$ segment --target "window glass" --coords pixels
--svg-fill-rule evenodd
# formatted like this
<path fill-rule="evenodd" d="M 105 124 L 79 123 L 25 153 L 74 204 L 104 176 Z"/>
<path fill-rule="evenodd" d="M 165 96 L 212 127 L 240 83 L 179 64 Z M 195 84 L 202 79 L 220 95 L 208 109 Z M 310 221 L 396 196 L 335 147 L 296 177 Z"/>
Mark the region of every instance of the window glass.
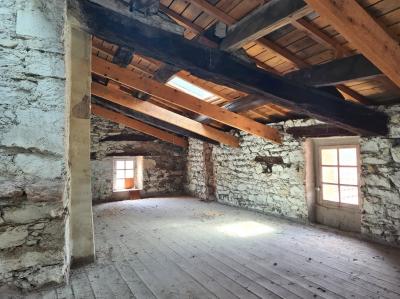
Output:
<path fill-rule="evenodd" d="M 359 190 L 358 151 L 356 146 L 352 146 L 342 145 L 344 146 L 330 147 L 328 148 L 320 147 L 320 176 L 319 180 L 321 185 L 321 199 L 327 201 L 354 205 L 358 205 L 359 201 Z"/>
<path fill-rule="evenodd" d="M 339 202 L 339 194 L 338 185 L 334 185 L 324 184 L 322 186 L 323 200 L 337 202 Z"/>
<path fill-rule="evenodd" d="M 133 159 L 118 159 L 114 160 L 114 180 L 113 189 L 116 190 L 122 190 L 134 188 L 135 186 L 134 181 L 135 183 L 134 176 L 134 164 L 135 166 Z"/>
<path fill-rule="evenodd" d="M 321 164 L 324 165 L 337 165 L 337 149 L 321 149 Z"/>
<path fill-rule="evenodd" d="M 122 179 L 125 178 L 125 170 L 116 170 L 116 176 L 117 180 L 118 178 Z"/>
<path fill-rule="evenodd" d="M 116 163 L 116 169 L 124 169 L 125 167 L 125 161 L 123 160 L 117 160 Z"/>
<path fill-rule="evenodd" d="M 129 160 L 125 161 L 125 169 L 133 169 L 133 161 L 132 160 Z"/>
<path fill-rule="evenodd" d="M 342 203 L 357 205 L 358 205 L 358 187 L 356 186 L 340 186 L 340 199 Z"/>
<path fill-rule="evenodd" d="M 332 167 L 322 166 L 322 182 L 327 183 L 338 183 L 338 168 L 336 167 Z"/>
<path fill-rule="evenodd" d="M 356 148 L 340 148 L 339 151 L 339 163 L 340 165 L 351 166 L 357 166 L 357 152 Z"/>
<path fill-rule="evenodd" d="M 125 178 L 133 178 L 134 176 L 134 174 L 133 169 L 128 169 L 130 170 L 126 170 L 125 173 Z"/>
<path fill-rule="evenodd" d="M 115 188 L 116 190 L 120 190 L 125 188 L 125 179 L 116 179 L 115 182 Z"/>
<path fill-rule="evenodd" d="M 339 171 L 340 173 L 340 184 L 353 185 L 357 185 L 358 183 L 358 172 L 356 167 L 340 167 Z"/>

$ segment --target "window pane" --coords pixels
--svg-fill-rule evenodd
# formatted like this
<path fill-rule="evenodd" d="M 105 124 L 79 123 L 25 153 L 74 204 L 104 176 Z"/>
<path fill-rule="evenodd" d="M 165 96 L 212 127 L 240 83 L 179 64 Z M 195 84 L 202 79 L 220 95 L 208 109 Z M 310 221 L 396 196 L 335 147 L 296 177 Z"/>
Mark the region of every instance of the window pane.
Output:
<path fill-rule="evenodd" d="M 322 186 L 323 200 L 337 202 L 339 202 L 339 198 L 338 185 L 331 185 L 323 184 Z"/>
<path fill-rule="evenodd" d="M 357 166 L 357 152 L 356 148 L 343 148 L 339 149 L 339 161 L 340 165 L 355 166 Z"/>
<path fill-rule="evenodd" d="M 321 161 L 322 165 L 337 165 L 337 149 L 321 149 Z"/>
<path fill-rule="evenodd" d="M 336 167 L 324 167 L 323 165 L 322 170 L 322 182 L 327 183 L 338 183 L 338 168 Z"/>
<path fill-rule="evenodd" d="M 125 171 L 123 170 L 116 170 L 116 178 L 119 179 L 117 178 L 121 179 L 125 178 Z"/>
<path fill-rule="evenodd" d="M 339 168 L 340 174 L 340 183 L 342 184 L 357 185 L 358 183 L 358 176 L 357 167 L 341 167 Z"/>
<path fill-rule="evenodd" d="M 116 179 L 115 184 L 115 189 L 118 190 L 124 189 L 125 185 L 125 180 L 123 179 Z"/>
<path fill-rule="evenodd" d="M 358 187 L 346 186 L 340 186 L 340 192 L 341 202 L 344 203 L 356 205 L 358 205 Z"/>
<path fill-rule="evenodd" d="M 124 162 L 126 161 L 121 160 L 117 160 L 116 163 L 116 169 L 123 169 L 125 168 L 125 164 Z"/>
<path fill-rule="evenodd" d="M 134 174 L 133 170 L 126 170 L 125 173 L 125 178 L 133 178 L 134 177 L 133 172 Z"/>
<path fill-rule="evenodd" d="M 125 168 L 128 169 L 133 169 L 133 161 L 132 160 L 128 160 L 126 161 L 125 162 Z"/>

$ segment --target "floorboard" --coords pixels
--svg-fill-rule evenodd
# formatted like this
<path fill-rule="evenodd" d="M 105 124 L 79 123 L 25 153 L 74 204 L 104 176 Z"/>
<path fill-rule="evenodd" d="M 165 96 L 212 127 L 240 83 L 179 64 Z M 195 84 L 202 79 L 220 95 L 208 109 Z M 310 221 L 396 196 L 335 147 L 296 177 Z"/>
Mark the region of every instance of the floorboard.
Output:
<path fill-rule="evenodd" d="M 364 241 L 353 236 L 328 229 L 303 225 L 249 211 L 214 203 L 207 203 L 191 198 L 158 198 L 108 203 L 94 206 L 94 215 L 97 263 L 72 270 L 69 286 L 41 291 L 40 295 L 30 294 L 31 298 L 192 298 L 349 298 L 400 298 L 400 253 L 398 249 Z"/>

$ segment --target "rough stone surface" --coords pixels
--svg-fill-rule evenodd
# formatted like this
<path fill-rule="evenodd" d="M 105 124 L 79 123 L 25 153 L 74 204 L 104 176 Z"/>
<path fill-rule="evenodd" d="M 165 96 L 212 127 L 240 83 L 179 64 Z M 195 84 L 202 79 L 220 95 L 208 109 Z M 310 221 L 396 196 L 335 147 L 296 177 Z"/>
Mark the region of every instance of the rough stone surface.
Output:
<path fill-rule="evenodd" d="M 65 118 L 65 86 L 63 40 L 62 36 L 64 23 L 65 0 L 46 1 L 42 0 L 0 0 L 0 163 L 0 286 L 16 286 L 20 288 L 35 288 L 50 283 L 63 281 L 68 267 L 64 260 L 65 222 L 68 214 L 65 208 L 66 202 L 67 163 L 65 157 L 65 146 L 64 142 L 66 125 Z"/>
<path fill-rule="evenodd" d="M 282 133 L 283 141 L 282 145 L 276 145 L 260 138 L 243 133 L 236 133 L 240 139 L 240 148 L 233 148 L 225 146 L 212 146 L 212 156 L 213 164 L 212 169 L 206 165 L 204 157 L 206 156 L 203 143 L 195 140 L 191 140 L 188 152 L 188 162 L 186 170 L 186 189 L 189 194 L 208 200 L 210 196 L 207 185 L 208 177 L 213 177 L 213 183 L 215 187 L 215 196 L 218 201 L 232 205 L 243 207 L 302 221 L 308 221 L 305 185 L 305 139 L 295 139 L 284 131 L 290 127 L 307 126 L 319 123 L 315 120 L 290 120 L 285 122 L 274 124 Z M 378 241 L 400 246 L 400 141 L 398 133 L 400 126 L 400 105 L 379 109 L 387 112 L 390 117 L 389 133 L 387 137 L 360 138 L 361 180 L 362 206 L 361 233 L 368 238 Z"/>
<path fill-rule="evenodd" d="M 92 159 L 91 163 L 92 169 L 92 192 L 94 200 L 108 200 L 112 199 L 113 169 L 113 155 L 134 156 L 143 156 L 143 187 L 142 196 L 175 195 L 183 194 L 183 184 L 185 160 L 185 155 L 183 149 L 168 143 L 157 140 L 147 141 L 103 141 L 104 138 L 112 136 L 144 136 L 143 134 L 128 128 L 121 127 L 117 124 L 92 115 L 91 120 L 91 151 Z"/>

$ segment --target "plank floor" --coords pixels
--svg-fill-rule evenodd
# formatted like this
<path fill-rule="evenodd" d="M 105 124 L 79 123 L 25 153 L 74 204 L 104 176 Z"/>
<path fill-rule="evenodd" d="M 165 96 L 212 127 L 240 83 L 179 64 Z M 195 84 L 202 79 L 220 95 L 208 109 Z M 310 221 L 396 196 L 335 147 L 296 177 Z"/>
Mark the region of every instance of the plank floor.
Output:
<path fill-rule="evenodd" d="M 46 290 L 38 294 L 30 294 L 30 298 L 222 298 L 400 298 L 400 250 L 363 241 L 331 230 L 303 225 L 216 203 L 207 203 L 191 198 L 155 198 L 136 201 L 126 201 L 102 204 L 94 207 L 95 234 L 97 258 L 96 263 L 72 271 L 70 285 L 61 288 Z"/>

